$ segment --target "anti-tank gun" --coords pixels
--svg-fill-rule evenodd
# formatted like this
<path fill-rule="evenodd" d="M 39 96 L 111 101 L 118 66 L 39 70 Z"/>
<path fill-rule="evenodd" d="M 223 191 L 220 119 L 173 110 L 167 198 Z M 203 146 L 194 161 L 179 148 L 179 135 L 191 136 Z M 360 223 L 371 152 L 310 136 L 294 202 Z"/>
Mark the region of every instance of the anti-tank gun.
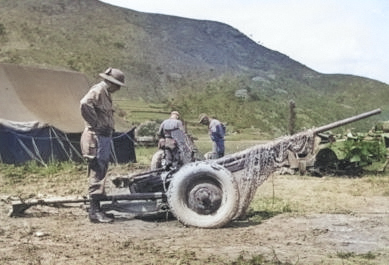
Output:
<path fill-rule="evenodd" d="M 113 180 L 116 189 L 101 199 L 107 202 L 102 206 L 104 210 L 111 210 L 124 212 L 139 211 L 147 212 L 170 211 L 183 225 L 205 228 L 218 228 L 244 215 L 259 186 L 273 173 L 288 165 L 290 155 L 312 155 L 315 151 L 315 143 L 317 134 L 343 125 L 381 113 L 380 108 L 359 115 L 320 127 L 311 129 L 291 136 L 286 136 L 267 143 L 253 146 L 247 149 L 218 159 L 201 161 L 189 162 L 178 168 L 170 170 L 161 168 L 131 175 L 118 177 Z M 17 208 L 21 209 L 20 205 L 15 204 L 13 211 L 14 215 L 18 213 Z M 24 206 L 29 205 L 24 202 Z"/>

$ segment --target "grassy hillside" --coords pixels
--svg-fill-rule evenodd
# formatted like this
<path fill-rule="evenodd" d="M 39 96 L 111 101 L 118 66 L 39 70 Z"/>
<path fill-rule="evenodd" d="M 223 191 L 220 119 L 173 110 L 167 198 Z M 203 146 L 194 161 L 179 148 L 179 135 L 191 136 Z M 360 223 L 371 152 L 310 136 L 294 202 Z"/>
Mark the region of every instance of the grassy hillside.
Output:
<path fill-rule="evenodd" d="M 360 77 L 344 75 L 323 75 L 282 54 L 257 44 L 234 28 L 218 22 L 195 20 L 163 15 L 142 13 L 107 5 L 96 0 L 26 0 L 22 1 L 0 0 L 0 62 L 43 66 L 48 68 L 76 70 L 87 75 L 91 83 L 97 80 L 97 74 L 109 66 L 117 67 L 125 71 L 128 87 L 115 95 L 116 104 L 120 109 L 120 115 L 133 124 L 138 124 L 144 119 L 163 119 L 170 110 L 177 109 L 189 123 L 194 123 L 200 113 L 206 112 L 228 123 L 231 132 L 249 128 L 265 136 L 273 137 L 288 133 L 289 102 L 293 100 L 296 104 L 297 119 L 296 130 L 317 126 L 376 108 L 383 108 L 382 115 L 353 124 L 357 128 L 370 129 L 375 119 L 389 119 L 388 94 L 389 86 L 383 83 Z"/>
<path fill-rule="evenodd" d="M 227 123 L 229 132 L 253 132 L 256 139 L 269 139 L 283 135 L 288 134 L 289 110 L 289 102 L 292 98 L 296 104 L 296 112 L 297 118 L 295 131 L 299 131 L 323 125 L 359 114 L 363 112 L 382 107 L 384 109 L 383 113 L 345 126 L 333 131 L 338 132 L 350 129 L 357 131 L 368 131 L 376 121 L 386 119 L 388 113 L 386 109 L 386 85 L 376 86 L 376 82 L 371 81 L 370 88 L 365 82 L 363 87 L 357 81 L 361 78 L 351 77 L 341 77 L 344 82 L 356 82 L 349 91 L 344 91 L 340 93 L 332 93 L 324 91 L 314 91 L 297 89 L 290 85 L 290 90 L 267 90 L 256 86 L 251 82 L 220 80 L 208 83 L 207 87 L 195 93 L 189 88 L 185 87 L 177 96 L 159 104 L 132 101 L 127 99 L 121 99 L 116 101 L 118 108 L 123 110 L 125 118 L 136 125 L 145 120 L 153 120 L 160 121 L 166 118 L 170 110 L 179 110 L 190 129 L 196 131 L 201 130 L 201 126 L 197 125 L 198 114 L 204 112 L 208 113 Z M 247 88 L 249 92 L 247 98 L 240 98 L 235 96 L 236 88 L 239 84 Z M 365 89 L 369 89 L 371 95 L 367 98 Z"/>

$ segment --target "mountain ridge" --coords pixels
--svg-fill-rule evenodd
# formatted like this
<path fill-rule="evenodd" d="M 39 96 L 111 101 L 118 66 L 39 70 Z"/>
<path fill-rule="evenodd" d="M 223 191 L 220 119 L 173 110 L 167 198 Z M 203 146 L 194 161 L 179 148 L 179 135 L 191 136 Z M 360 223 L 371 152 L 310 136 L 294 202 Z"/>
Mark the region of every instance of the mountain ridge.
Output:
<path fill-rule="evenodd" d="M 0 62 L 22 64 L 78 71 L 87 75 L 91 83 L 97 79 L 97 74 L 109 66 L 117 67 L 125 71 L 128 88 L 118 93 L 118 97 L 147 102 L 165 103 L 167 109 L 176 108 L 193 119 L 201 112 L 212 113 L 238 127 L 258 127 L 268 131 L 277 130 L 286 132 L 288 101 L 295 100 L 299 116 L 298 127 L 302 128 L 331 121 L 379 107 L 383 109 L 383 116 L 389 118 L 388 101 L 388 85 L 372 79 L 342 74 L 322 74 L 294 60 L 283 54 L 260 45 L 229 25 L 214 21 L 198 20 L 166 15 L 144 13 L 113 6 L 94 0 L 26 0 L 22 1 L 0 0 L 1 7 L 0 14 Z M 244 100 L 235 96 L 237 90 L 247 91 L 247 96 Z M 189 102 L 189 98 L 196 98 L 195 102 Z M 370 100 L 372 94 L 377 98 Z M 235 115 L 237 112 L 245 115 Z"/>

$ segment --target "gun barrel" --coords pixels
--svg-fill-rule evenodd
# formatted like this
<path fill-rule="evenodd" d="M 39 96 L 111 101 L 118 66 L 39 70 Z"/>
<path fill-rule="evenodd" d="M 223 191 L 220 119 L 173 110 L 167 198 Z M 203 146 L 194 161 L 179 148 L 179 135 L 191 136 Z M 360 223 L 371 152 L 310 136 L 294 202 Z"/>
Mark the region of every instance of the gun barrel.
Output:
<path fill-rule="evenodd" d="M 313 129 L 314 131 L 314 133 L 318 133 L 327 131 L 331 129 L 345 125 L 362 119 L 381 113 L 381 109 L 377 109 L 367 112 L 354 116 L 341 120 Z"/>
<path fill-rule="evenodd" d="M 244 161 L 242 159 L 253 150 L 260 147 L 256 146 L 252 146 L 252 147 L 236 153 L 225 156 L 226 157 L 219 158 L 214 162 L 224 166 L 233 172 L 238 171 L 242 169 L 244 165 Z M 315 134 L 329 130 L 359 120 L 381 113 L 381 109 L 376 109 L 371 111 L 367 112 L 338 121 L 316 128 L 312 129 L 313 133 Z M 294 135 L 290 136 L 290 140 L 293 140 Z"/>

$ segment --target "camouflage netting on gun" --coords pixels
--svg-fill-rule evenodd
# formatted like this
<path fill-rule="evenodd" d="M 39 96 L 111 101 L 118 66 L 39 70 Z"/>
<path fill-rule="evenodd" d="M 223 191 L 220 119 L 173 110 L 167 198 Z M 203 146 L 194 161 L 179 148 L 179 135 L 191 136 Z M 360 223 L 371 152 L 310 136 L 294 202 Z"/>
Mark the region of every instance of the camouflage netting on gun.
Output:
<path fill-rule="evenodd" d="M 181 160 L 183 164 L 188 164 L 186 163 L 192 162 L 193 150 L 193 143 L 190 139 L 188 135 L 180 130 L 175 130 L 171 132 L 171 134 L 172 138 L 176 141 L 180 152 L 180 160 Z"/>
<path fill-rule="evenodd" d="M 239 209 L 235 217 L 235 219 L 245 214 L 246 211 L 255 194 L 258 187 L 272 174 L 288 163 L 288 155 L 290 151 L 296 154 L 302 153 L 307 154 L 312 153 L 314 148 L 314 142 L 315 138 L 313 130 L 308 131 L 291 136 L 281 138 L 268 144 L 258 145 L 240 153 L 240 157 L 236 159 L 242 160 L 241 166 L 234 175 L 238 183 L 240 196 Z"/>

